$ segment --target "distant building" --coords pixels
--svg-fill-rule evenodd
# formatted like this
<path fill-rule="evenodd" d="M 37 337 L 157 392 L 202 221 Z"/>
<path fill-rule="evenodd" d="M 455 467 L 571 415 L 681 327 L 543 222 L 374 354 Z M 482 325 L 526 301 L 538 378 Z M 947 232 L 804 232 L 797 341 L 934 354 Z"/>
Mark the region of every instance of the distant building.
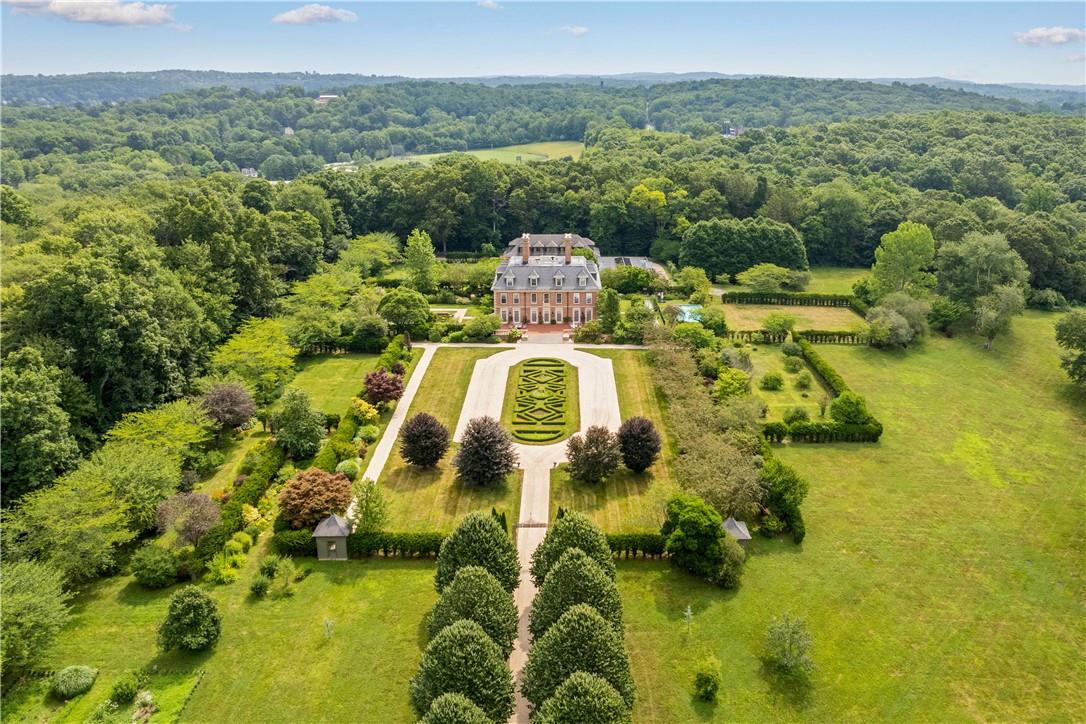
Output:
<path fill-rule="evenodd" d="M 595 319 L 598 294 L 601 288 L 598 266 L 595 262 L 572 254 L 574 248 L 589 248 L 595 251 L 594 241 L 571 234 L 533 236 L 527 233 L 510 243 L 503 260 L 498 266 L 492 286 L 495 313 L 504 325 L 545 324 L 576 326 Z"/>
<path fill-rule="evenodd" d="M 315 100 L 315 105 L 324 105 L 330 102 L 339 98 L 339 95 L 330 94 L 323 94 L 318 96 Z"/>
<path fill-rule="evenodd" d="M 739 542 L 744 549 L 751 538 L 745 521 L 736 521 L 733 517 L 729 517 L 724 521 L 723 526 L 724 530 Z"/>
<path fill-rule="evenodd" d="M 240 169 L 240 173 L 245 177 L 254 178 L 258 177 L 258 172 L 255 168 L 248 167 Z"/>
<path fill-rule="evenodd" d="M 293 128 L 291 127 L 285 127 L 283 131 L 283 135 L 289 137 L 294 136 L 295 132 Z"/>
<path fill-rule="evenodd" d="M 347 538 L 351 533 L 351 527 L 347 520 L 337 514 L 332 514 L 319 522 L 312 535 L 316 542 L 318 560 L 347 560 L 348 556 L 347 547 Z"/>

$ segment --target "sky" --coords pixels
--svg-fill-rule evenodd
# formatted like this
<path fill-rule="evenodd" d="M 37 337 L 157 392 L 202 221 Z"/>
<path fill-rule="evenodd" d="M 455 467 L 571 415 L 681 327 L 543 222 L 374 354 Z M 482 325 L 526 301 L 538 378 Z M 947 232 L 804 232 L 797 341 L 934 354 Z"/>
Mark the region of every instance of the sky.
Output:
<path fill-rule="evenodd" d="M 502 0 L 459 2 L 186 2 L 166 4 L 120 0 L 0 0 L 0 64 L 4 73 L 45 74 L 178 68 L 236 71 L 314 71 L 426 77 L 706 71 L 815 77 L 945 77 L 982 82 L 1084 83 L 1086 74 L 1086 3 L 786 2 L 518 2 Z"/>

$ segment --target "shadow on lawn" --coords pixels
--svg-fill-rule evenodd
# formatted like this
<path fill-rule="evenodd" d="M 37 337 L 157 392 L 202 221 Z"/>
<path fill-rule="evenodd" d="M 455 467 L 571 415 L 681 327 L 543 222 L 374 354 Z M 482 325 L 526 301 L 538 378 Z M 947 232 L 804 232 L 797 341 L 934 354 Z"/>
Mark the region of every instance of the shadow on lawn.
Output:
<path fill-rule="evenodd" d="M 789 674 L 782 672 L 767 664 L 763 661 L 760 672 L 763 679 L 768 684 L 772 697 L 798 710 L 804 710 L 809 706 L 812 687 L 810 679 L 806 674 Z"/>

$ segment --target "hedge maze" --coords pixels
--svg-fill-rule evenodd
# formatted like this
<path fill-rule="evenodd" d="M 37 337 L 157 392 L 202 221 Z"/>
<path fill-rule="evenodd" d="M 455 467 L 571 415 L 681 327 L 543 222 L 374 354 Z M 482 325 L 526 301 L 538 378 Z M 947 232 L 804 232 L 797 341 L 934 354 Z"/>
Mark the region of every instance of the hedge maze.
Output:
<path fill-rule="evenodd" d="M 545 358 L 526 360 L 521 366 L 514 390 L 513 408 L 510 423 L 514 438 L 527 443 L 547 443 L 557 441 L 565 437 L 569 422 L 568 395 L 570 382 L 565 363 L 557 359 Z"/>

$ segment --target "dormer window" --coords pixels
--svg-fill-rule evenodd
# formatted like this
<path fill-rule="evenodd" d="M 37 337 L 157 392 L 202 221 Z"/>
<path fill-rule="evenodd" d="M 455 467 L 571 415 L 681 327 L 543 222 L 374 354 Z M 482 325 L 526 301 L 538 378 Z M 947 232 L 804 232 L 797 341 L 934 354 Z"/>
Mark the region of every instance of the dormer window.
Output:
<path fill-rule="evenodd" d="M 538 285 L 539 275 L 533 271 L 529 276 L 529 287 L 537 287 Z"/>
<path fill-rule="evenodd" d="M 507 287 L 511 288 L 514 286 L 515 280 L 514 276 L 510 275 L 506 275 L 505 279 Z"/>
<path fill-rule="evenodd" d="M 579 287 L 586 287 L 587 280 L 587 276 L 582 274 L 578 276 L 578 283 Z"/>
<path fill-rule="evenodd" d="M 563 286 L 564 276 L 561 272 L 555 274 L 553 278 L 554 287 L 559 288 Z"/>

